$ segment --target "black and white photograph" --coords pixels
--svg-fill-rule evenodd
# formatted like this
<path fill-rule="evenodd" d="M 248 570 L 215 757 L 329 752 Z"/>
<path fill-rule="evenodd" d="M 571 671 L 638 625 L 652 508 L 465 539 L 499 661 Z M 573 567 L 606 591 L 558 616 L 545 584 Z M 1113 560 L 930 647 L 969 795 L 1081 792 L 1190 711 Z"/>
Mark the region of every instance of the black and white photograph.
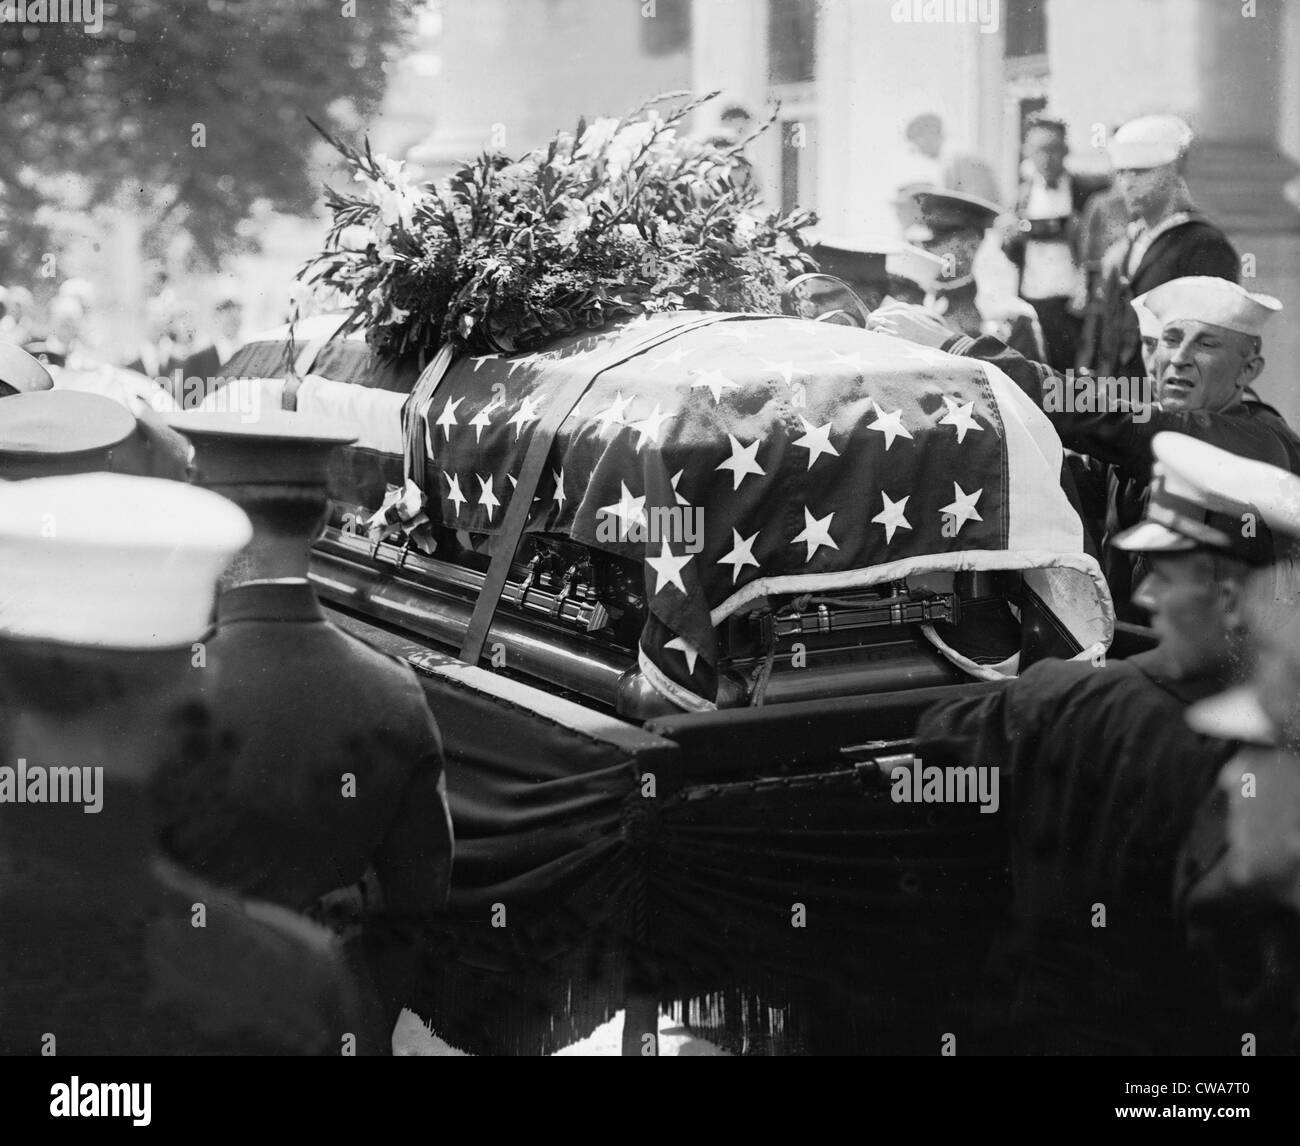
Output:
<path fill-rule="evenodd" d="M 1296 0 L 0 0 L 0 1056 L 0 1102 L 32 1121 L 166 1128 L 191 1086 L 398 1086 L 405 1105 L 428 1089 L 387 1067 L 261 1066 L 253 1058 L 870 1057 L 868 1089 L 913 1094 L 915 1129 L 958 1115 L 933 1090 L 940 1069 L 1013 1125 L 1043 1102 L 1096 1122 L 1247 1122 L 1278 1085 L 1264 1060 L 1300 1053 L 1300 8 Z M 1057 1098 L 1012 1093 L 1004 1057 L 1030 1061 Z M 330 1106 L 280 1092 L 270 1117 L 332 1121 Z"/>

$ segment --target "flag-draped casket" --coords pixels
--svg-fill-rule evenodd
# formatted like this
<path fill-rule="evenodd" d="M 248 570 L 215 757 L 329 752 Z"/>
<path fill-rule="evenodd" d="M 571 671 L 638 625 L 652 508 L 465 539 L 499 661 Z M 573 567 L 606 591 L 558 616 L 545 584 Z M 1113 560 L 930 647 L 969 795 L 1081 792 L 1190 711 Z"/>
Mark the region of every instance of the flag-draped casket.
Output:
<path fill-rule="evenodd" d="M 359 334 L 329 340 L 340 319 L 326 316 L 257 338 L 240 351 L 210 405 L 247 412 L 267 403 L 348 420 L 359 437 L 336 476 L 336 497 L 360 523 L 409 477 L 422 492 L 438 559 L 398 570 L 392 557 L 341 593 L 349 563 L 324 563 L 317 584 L 347 611 L 341 620 L 415 665 L 443 731 L 457 850 L 451 902 L 416 1008 L 457 1044 L 485 1052 L 538 1052 L 583 1034 L 622 1005 L 628 979 L 665 998 L 706 1000 L 714 1023 L 747 1039 L 772 1004 L 796 1045 L 914 1050 L 962 1021 L 989 926 L 1004 906 L 1002 818 L 966 808 L 895 805 L 868 780 L 875 755 L 901 751 L 926 698 L 984 686 L 950 682 L 1015 672 L 1019 655 L 979 654 L 959 625 L 925 618 L 926 591 L 942 594 L 972 571 L 1015 570 L 1024 577 L 1016 612 L 1042 611 L 1058 633 L 1057 655 L 1088 655 L 1109 642 L 1112 615 L 1102 579 L 1060 485 L 1061 446 L 1042 414 L 996 369 L 856 329 L 776 317 L 674 314 L 558 340 L 539 353 L 423 364 L 377 360 Z M 396 582 L 453 578 L 453 559 L 483 570 L 510 537 L 512 505 L 524 534 L 618 561 L 638 576 L 598 586 L 611 613 L 622 603 L 636 620 L 626 659 L 673 712 L 644 728 L 547 693 L 564 691 L 562 637 L 606 654 L 605 630 L 543 634 L 555 676 L 468 667 L 425 641 L 427 615 L 449 608 L 450 594 L 403 597 L 400 611 L 378 612 Z M 806 669 L 783 647 L 787 677 L 820 680 L 803 702 L 753 706 L 753 695 L 726 693 L 732 622 L 794 598 L 794 615 L 835 626 L 845 600 L 898 616 L 949 674 L 919 678 L 899 668 L 902 645 L 863 645 L 842 655 L 879 662 L 874 687 L 854 692 L 821 667 L 811 631 Z M 544 451 L 534 488 L 520 495 L 534 445 Z M 789 926 L 795 899 L 815 922 L 805 931 Z M 364 566 L 366 541 L 358 536 L 349 552 Z M 509 926 L 485 924 L 505 903 Z M 334 562 L 338 527 L 320 551 Z M 284 379 L 295 360 L 302 380 Z"/>
<path fill-rule="evenodd" d="M 324 345 L 296 395 L 297 409 L 344 417 L 356 427 L 370 469 L 353 470 L 353 496 L 375 510 L 385 485 L 415 479 L 430 522 L 471 537 L 474 550 L 487 554 L 516 541 L 511 532 L 558 536 L 639 562 L 644 570 L 644 620 L 636 656 L 648 683 L 681 710 L 708 709 L 719 701 L 719 625 L 789 596 L 829 597 L 892 583 L 944 586 L 957 571 L 1023 570 L 1027 588 L 1067 638 L 1066 651 L 1089 657 L 1110 643 L 1113 613 L 1096 561 L 1085 552 L 1083 530 L 1060 485 L 1061 445 L 1045 418 L 998 369 L 860 329 L 775 316 L 680 313 L 647 318 L 556 341 L 541 353 L 463 359 L 424 371 L 412 395 L 417 370 L 377 366 L 358 339 Z M 252 375 L 283 373 L 285 332 L 274 332 L 243 349 L 231 371 Z M 950 661 L 978 677 L 1015 673 L 1018 660 L 968 657 L 927 624 L 925 634 Z M 519 476 L 540 435 L 544 452 L 527 511 L 510 514 Z M 295 332 L 298 353 L 338 324 L 327 317 Z"/>

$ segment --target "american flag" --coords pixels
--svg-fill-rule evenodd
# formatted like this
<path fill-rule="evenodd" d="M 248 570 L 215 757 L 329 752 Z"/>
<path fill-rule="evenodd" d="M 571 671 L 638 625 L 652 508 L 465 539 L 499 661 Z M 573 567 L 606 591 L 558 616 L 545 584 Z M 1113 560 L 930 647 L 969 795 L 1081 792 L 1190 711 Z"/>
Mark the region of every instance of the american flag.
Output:
<path fill-rule="evenodd" d="M 1060 449 L 1046 421 L 1001 373 L 985 365 L 854 328 L 773 316 L 733 316 L 702 326 L 698 314 L 641 318 L 595 333 L 558 340 L 541 353 L 461 359 L 448 370 L 423 408 L 428 461 L 423 484 L 430 517 L 453 529 L 498 534 L 537 422 L 577 371 L 591 381 L 557 433 L 526 526 L 642 561 L 649 618 L 641 637 L 641 664 L 654 683 L 681 703 L 705 708 L 717 697 L 717 623 L 769 594 L 843 590 L 930 570 L 1062 565 L 1082 574 L 1100 596 L 1089 607 L 1091 635 L 1109 637 L 1109 606 L 1082 546 L 1082 532 L 1059 487 Z M 687 513 L 701 532 L 689 545 Z"/>

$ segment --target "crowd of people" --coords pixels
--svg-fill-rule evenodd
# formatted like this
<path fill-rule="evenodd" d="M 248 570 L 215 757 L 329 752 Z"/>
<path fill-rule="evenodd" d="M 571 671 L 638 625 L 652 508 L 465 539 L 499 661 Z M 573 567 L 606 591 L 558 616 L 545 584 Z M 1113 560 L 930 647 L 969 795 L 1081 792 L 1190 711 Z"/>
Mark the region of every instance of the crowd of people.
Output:
<path fill-rule="evenodd" d="M 142 338 L 127 350 L 114 353 L 104 350 L 96 289 L 82 277 L 64 280 L 42 306 L 27 286 L 0 284 L 0 342 L 19 346 L 47 365 L 55 367 L 66 385 L 85 390 L 113 385 L 115 398 L 123 389 L 154 408 L 168 410 L 194 405 L 193 395 L 205 396 L 239 345 L 244 323 L 244 308 L 239 288 L 230 282 L 219 285 L 206 322 L 200 320 L 200 308 L 168 287 L 160 287 L 143 306 Z M 205 379 L 205 387 L 185 387 L 185 379 Z"/>
<path fill-rule="evenodd" d="M 1124 659 L 1038 662 L 1003 689 L 933 707 L 915 729 L 918 754 L 1004 769 L 1014 908 L 990 956 L 988 1024 L 1008 1053 L 1240 1053 L 1300 1051 L 1300 436 L 1254 392 L 1277 299 L 1243 288 L 1232 241 L 1194 206 L 1184 174 L 1193 134 L 1173 116 L 1140 117 L 1112 134 L 1113 181 L 1071 173 L 1066 125 L 1044 114 L 1028 123 L 1021 185 L 1008 212 L 977 162 L 942 162 L 942 126 L 931 116 L 909 131 L 929 174 L 899 187 L 900 245 L 888 252 L 825 239 L 814 251 L 827 274 L 802 284 L 803 312 L 995 364 L 1044 412 L 1067 450 L 1061 476 L 1123 620 L 1151 625 L 1154 647 Z M 0 1049 L 36 1055 L 52 1037 L 62 1053 L 203 1052 L 384 1053 L 428 919 L 446 901 L 454 852 L 438 730 L 411 668 L 345 633 L 323 611 L 307 577 L 310 546 L 325 522 L 329 457 L 355 437 L 347 428 L 274 411 L 250 423 L 217 412 L 146 409 L 73 385 L 87 300 L 74 282 L 53 297 L 41 330 L 29 292 L 8 288 L 0 334 L 0 685 L 0 864 L 6 868 L 0 948 Z M 238 300 L 221 299 L 211 344 L 196 350 L 191 311 L 164 298 L 149 307 L 149 338 L 126 369 L 146 379 L 219 375 L 239 338 Z M 1019 275 L 1018 299 L 991 300 L 980 290 L 978 257 L 991 235 Z M 56 783 L 99 801 L 49 803 Z"/>

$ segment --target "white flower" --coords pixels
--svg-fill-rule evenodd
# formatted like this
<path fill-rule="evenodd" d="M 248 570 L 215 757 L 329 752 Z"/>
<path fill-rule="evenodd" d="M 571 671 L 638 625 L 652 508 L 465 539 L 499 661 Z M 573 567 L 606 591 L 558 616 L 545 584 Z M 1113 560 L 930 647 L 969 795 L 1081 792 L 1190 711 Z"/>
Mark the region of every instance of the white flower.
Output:
<path fill-rule="evenodd" d="M 735 238 L 737 243 L 743 246 L 751 245 L 757 236 L 759 228 L 759 220 L 751 214 L 742 212 L 737 216 L 735 224 Z"/>
<path fill-rule="evenodd" d="M 613 139 L 621 121 L 613 117 L 602 117 L 587 126 L 579 141 L 579 145 L 574 153 L 575 157 L 587 157 L 597 152 Z"/>
<path fill-rule="evenodd" d="M 585 214 L 568 216 L 558 224 L 555 231 L 557 240 L 564 246 L 573 245 L 581 234 L 587 230 L 590 224 L 590 217 Z"/>
<path fill-rule="evenodd" d="M 420 191 L 407 180 L 402 171 L 404 161 L 395 161 L 381 155 L 375 157 L 375 164 L 384 178 L 375 179 L 363 172 L 354 173 L 354 181 L 362 183 L 365 196 L 379 208 L 380 220 L 389 227 L 398 226 L 407 231 L 413 226 L 414 214 L 420 198 Z"/>
<path fill-rule="evenodd" d="M 611 178 L 618 179 L 630 167 L 633 161 L 645 146 L 658 126 L 657 116 L 655 119 L 637 122 L 629 124 L 617 132 L 611 144 L 607 154 L 609 173 Z M 651 151 L 666 147 L 671 143 L 674 132 L 670 130 L 661 134 Z"/>
<path fill-rule="evenodd" d="M 339 250 L 364 251 L 372 244 L 372 237 L 370 229 L 360 224 L 352 224 L 342 229 L 337 238 L 337 246 Z"/>

